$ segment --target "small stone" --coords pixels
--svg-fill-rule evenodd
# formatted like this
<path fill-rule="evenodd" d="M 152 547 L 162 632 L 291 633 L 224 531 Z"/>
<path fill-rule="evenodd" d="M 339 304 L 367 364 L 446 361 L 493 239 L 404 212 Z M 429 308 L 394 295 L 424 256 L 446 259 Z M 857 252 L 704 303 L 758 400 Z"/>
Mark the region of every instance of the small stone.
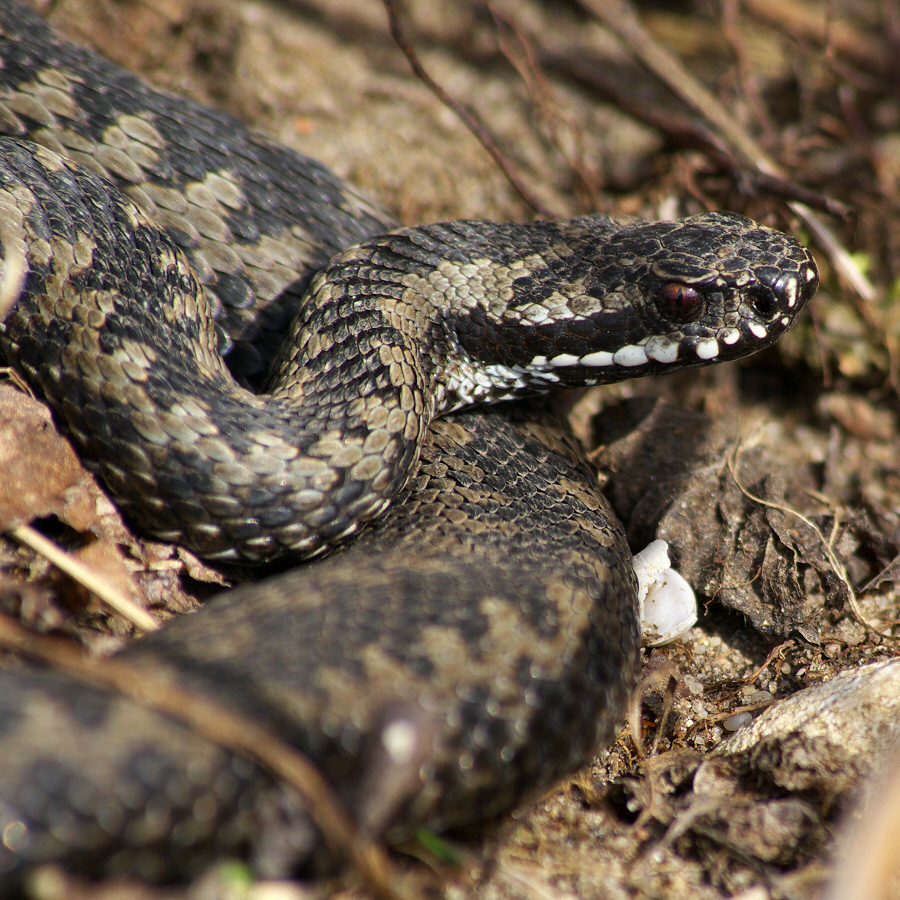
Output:
<path fill-rule="evenodd" d="M 735 732 L 751 722 L 753 718 L 751 712 L 742 712 L 731 716 L 724 720 L 723 727 L 730 732 Z"/>
<path fill-rule="evenodd" d="M 699 696 L 703 694 L 704 690 L 703 683 L 697 679 L 689 675 L 684 677 L 683 683 L 688 692 L 694 696 Z"/>

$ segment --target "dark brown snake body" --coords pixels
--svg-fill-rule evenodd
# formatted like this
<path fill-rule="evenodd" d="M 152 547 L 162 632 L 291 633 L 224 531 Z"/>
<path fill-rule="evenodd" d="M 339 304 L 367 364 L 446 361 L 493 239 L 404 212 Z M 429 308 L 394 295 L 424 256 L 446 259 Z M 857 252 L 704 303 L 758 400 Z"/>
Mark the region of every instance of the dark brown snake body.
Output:
<path fill-rule="evenodd" d="M 2 353 L 47 399 L 64 428 L 131 520 L 144 530 L 217 559 L 253 561 L 317 555 L 375 520 L 326 561 L 228 595 L 131 646 L 122 656 L 268 726 L 313 759 L 364 828 L 397 841 L 421 827 L 443 830 L 496 815 L 585 762 L 612 734 L 635 678 L 638 651 L 634 577 L 625 538 L 574 448 L 553 430 L 529 422 L 519 403 L 480 413 L 456 411 L 474 404 L 736 358 L 770 345 L 793 321 L 818 284 L 814 261 L 795 240 L 731 214 L 711 214 L 675 223 L 621 223 L 599 216 L 524 226 L 461 222 L 390 231 L 396 224 L 320 166 L 200 106 L 159 93 L 93 54 L 62 41 L 31 13 L 6 0 L 0 4 L 0 128 L 14 138 L 0 140 L 0 212 L 5 255 L 21 250 L 28 265 L 24 288 L 0 333 Z M 0 670 L 0 886 L 36 863 L 59 860 L 90 873 L 130 872 L 155 881 L 191 875 L 217 854 L 246 854 L 263 875 L 291 874 L 317 845 L 302 802 L 258 768 L 126 699 L 42 669 Z M 428 749 L 402 791 L 388 789 L 395 764 L 383 741 L 398 723 L 418 734 Z M 236 383 L 218 352 L 224 346 L 232 373 L 252 381 L 286 330 L 264 397 Z"/>

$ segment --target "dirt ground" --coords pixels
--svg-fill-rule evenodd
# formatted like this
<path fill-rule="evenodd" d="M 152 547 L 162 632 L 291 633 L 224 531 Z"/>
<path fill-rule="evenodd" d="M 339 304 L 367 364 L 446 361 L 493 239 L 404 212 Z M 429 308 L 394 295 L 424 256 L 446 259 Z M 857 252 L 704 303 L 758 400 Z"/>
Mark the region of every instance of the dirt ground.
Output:
<path fill-rule="evenodd" d="M 900 5 L 852 0 L 755 0 L 639 5 L 649 39 L 637 42 L 661 70 L 652 75 L 599 17 L 606 2 L 406 0 L 400 6 L 408 37 L 432 78 L 484 124 L 520 186 L 515 188 L 467 127 L 409 69 L 377 0 L 57 0 L 35 4 L 58 28 L 157 84 L 224 109 L 335 169 L 410 224 L 449 218 L 519 219 L 593 211 L 658 218 L 729 208 L 795 234 L 814 248 L 822 284 L 808 316 L 775 350 L 745 363 L 592 391 L 566 399 L 574 427 L 609 479 L 608 491 L 637 546 L 664 535 L 701 598 L 701 620 L 680 643 L 648 652 L 635 738 L 628 730 L 589 768 L 480 839 L 452 844 L 457 863 L 439 862 L 423 847 L 396 863 L 424 896 L 507 898 L 824 899 L 850 825 L 882 829 L 878 798 L 858 807 L 864 786 L 892 761 L 883 757 L 896 735 L 898 676 L 887 667 L 887 686 L 873 689 L 860 666 L 896 658 L 900 619 L 900 225 Z M 54 581 L 46 563 L 8 538 L 0 538 L 0 601 L 34 628 L 72 633 L 102 650 L 125 628 Z M 230 866 L 185 889 L 154 890 L 126 883 L 88 889 L 48 871 L 34 888 L 39 897 L 154 898 L 364 896 L 352 881 L 323 885 L 252 884 L 241 869 Z M 768 708 L 845 670 L 859 675 L 849 699 L 825 698 L 827 736 L 802 746 L 799 756 L 778 742 L 815 730 L 819 707 L 800 704 L 750 748 L 724 744 Z M 122 533 L 152 608 L 188 608 L 182 558 L 148 552 Z M 723 105 L 724 121 L 683 81 L 682 72 L 701 81 Z M 858 854 L 851 868 L 855 897 L 877 881 Z M 659 77 L 670 77 L 690 98 L 679 97 Z M 899 813 L 893 809 L 894 847 L 900 845 Z"/>

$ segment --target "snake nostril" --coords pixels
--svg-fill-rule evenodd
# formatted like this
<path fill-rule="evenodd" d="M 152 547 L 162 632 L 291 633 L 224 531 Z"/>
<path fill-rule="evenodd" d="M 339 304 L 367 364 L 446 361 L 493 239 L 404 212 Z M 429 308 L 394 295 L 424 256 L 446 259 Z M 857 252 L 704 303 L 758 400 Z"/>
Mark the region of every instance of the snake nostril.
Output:
<path fill-rule="evenodd" d="M 661 313 L 669 319 L 678 322 L 689 322 L 697 320 L 703 313 L 705 306 L 703 294 L 695 288 L 681 282 L 672 281 L 663 283 L 660 287 L 657 294 L 657 307 Z"/>
<path fill-rule="evenodd" d="M 777 298 L 771 291 L 761 287 L 752 288 L 748 293 L 748 303 L 754 314 L 763 321 L 769 321 L 776 317 L 781 311 L 781 306 Z"/>

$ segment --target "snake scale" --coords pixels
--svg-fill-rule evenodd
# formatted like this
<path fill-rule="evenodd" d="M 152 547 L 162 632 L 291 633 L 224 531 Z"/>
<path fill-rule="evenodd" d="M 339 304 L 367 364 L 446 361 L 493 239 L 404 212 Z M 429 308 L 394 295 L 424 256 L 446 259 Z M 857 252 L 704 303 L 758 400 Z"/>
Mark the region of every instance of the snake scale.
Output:
<path fill-rule="evenodd" d="M 573 443 L 521 401 L 473 411 L 486 402 L 734 359 L 769 346 L 791 325 L 818 285 L 814 260 L 794 239 L 732 214 L 705 214 L 678 222 L 622 223 L 600 216 L 517 225 L 465 221 L 404 229 L 321 166 L 202 106 L 158 92 L 100 57 L 63 40 L 27 8 L 2 0 L 0 10 L 0 218 L 6 254 L 17 247 L 28 264 L 23 289 L 0 334 L 1 351 L 48 403 L 84 459 L 138 529 L 216 560 L 251 562 L 314 556 L 341 543 L 327 558 L 215 599 L 120 653 L 131 666 L 163 675 L 273 730 L 313 759 L 358 822 L 371 833 L 398 842 L 423 827 L 442 831 L 496 816 L 583 764 L 612 735 L 635 680 L 638 657 L 635 582 L 625 538 Z M 295 874 L 319 845 L 300 797 L 257 767 L 123 697 L 34 665 L 0 669 L 0 894 L 37 863 L 57 861 L 92 875 L 121 872 L 161 881 L 192 876 L 217 856 L 244 855 L 263 876 Z M 401 790 L 385 736 L 400 721 L 411 727 L 425 750 Z M 266 393 L 251 393 L 244 385 L 263 380 Z"/>

